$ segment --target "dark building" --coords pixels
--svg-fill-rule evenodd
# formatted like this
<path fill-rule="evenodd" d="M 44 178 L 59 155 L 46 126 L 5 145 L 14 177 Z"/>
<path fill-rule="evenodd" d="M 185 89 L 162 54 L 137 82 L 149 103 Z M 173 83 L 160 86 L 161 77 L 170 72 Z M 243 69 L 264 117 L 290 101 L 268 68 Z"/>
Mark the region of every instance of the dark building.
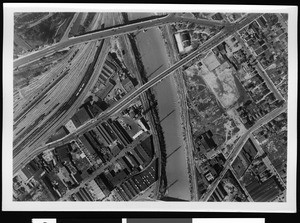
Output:
<path fill-rule="evenodd" d="M 165 201 L 185 201 L 185 202 L 189 200 L 185 200 L 178 198 L 166 196 L 163 197 L 158 200 Z"/>
<path fill-rule="evenodd" d="M 70 144 L 65 144 L 67 145 L 63 145 L 55 148 L 55 153 L 57 156 L 60 162 L 69 161 L 70 161 L 71 155 L 70 157 L 70 152 L 71 148 Z"/>
<path fill-rule="evenodd" d="M 110 193 L 110 191 L 106 185 L 105 185 L 100 176 L 98 176 L 94 179 L 96 183 L 100 188 L 105 195 L 106 196 L 108 196 Z"/>
<path fill-rule="evenodd" d="M 111 147 L 111 152 L 114 157 L 115 157 L 120 153 L 121 149 L 119 145 L 115 145 L 112 149 Z"/>
<path fill-rule="evenodd" d="M 213 159 L 209 160 L 209 162 L 211 166 L 215 171 L 218 176 L 223 169 L 223 166 L 226 160 L 223 154 L 221 153 L 219 154 L 215 157 Z"/>
<path fill-rule="evenodd" d="M 140 192 L 139 188 L 133 180 L 131 177 L 127 182 L 133 187 L 131 188 L 135 188 L 134 189 L 138 194 Z"/>
<path fill-rule="evenodd" d="M 122 188 L 120 189 L 123 190 L 125 194 L 126 194 L 130 201 L 134 196 L 132 192 L 130 192 L 130 190 L 123 184 L 122 184 L 118 187 Z"/>
<path fill-rule="evenodd" d="M 222 13 L 217 13 L 213 15 L 212 18 L 212 19 L 217 20 L 223 20 L 223 18 L 221 14 Z"/>
<path fill-rule="evenodd" d="M 116 120 L 112 121 L 110 118 L 108 121 L 108 124 L 114 132 L 120 142 L 121 143 L 125 146 L 126 146 L 134 141 L 132 139 L 129 135 L 119 122 Z"/>
<path fill-rule="evenodd" d="M 225 190 L 222 186 L 218 185 L 213 194 L 212 195 L 213 198 L 217 201 L 223 201 L 224 199 L 226 195 L 227 197 L 227 192 Z"/>
<path fill-rule="evenodd" d="M 137 154 L 143 161 L 144 162 L 149 162 L 147 161 L 151 160 L 151 156 L 150 158 L 148 155 L 140 144 L 138 145 L 134 148 L 134 150 Z"/>
<path fill-rule="evenodd" d="M 128 78 L 126 78 L 121 82 L 125 90 L 128 92 L 132 89 L 134 88 L 134 86 L 131 80 L 129 79 L 131 78 L 126 77 Z"/>
<path fill-rule="evenodd" d="M 109 79 L 109 80 L 106 85 L 104 89 L 100 91 L 96 92 L 96 95 L 102 100 L 104 100 L 114 87 L 116 84 L 116 83 L 113 79 Z"/>
<path fill-rule="evenodd" d="M 112 191 L 114 188 L 113 184 L 109 181 L 104 173 L 101 173 L 99 176 L 106 188 L 108 188 L 108 190 Z"/>
<path fill-rule="evenodd" d="M 93 130 L 91 130 L 85 133 L 84 134 L 85 137 L 94 149 L 97 153 L 98 151 L 98 149 L 100 146 L 99 142 L 98 142 L 93 135 Z"/>
<path fill-rule="evenodd" d="M 262 16 L 257 19 L 257 20 L 260 25 L 265 28 L 267 27 L 267 22 Z"/>
<path fill-rule="evenodd" d="M 57 200 L 61 197 L 59 195 L 54 189 L 51 181 L 47 174 L 46 174 L 42 176 L 41 179 L 48 189 L 55 199 L 56 200 Z"/>
<path fill-rule="evenodd" d="M 134 150 L 130 151 L 130 153 L 134 156 L 135 160 L 140 164 L 138 165 L 142 165 L 144 162 L 143 161 L 139 156 Z"/>
<path fill-rule="evenodd" d="M 77 201 L 85 201 L 84 198 L 81 193 L 77 192 L 73 194 L 75 195 L 73 196 L 75 196 Z"/>
<path fill-rule="evenodd" d="M 150 130 L 150 127 L 144 117 L 143 116 L 140 120 L 147 130 Z"/>
<path fill-rule="evenodd" d="M 78 192 L 80 193 L 85 201 L 93 201 L 94 200 L 90 194 L 86 189 L 87 188 L 82 187 L 84 188 L 80 188 Z"/>
<path fill-rule="evenodd" d="M 271 177 L 262 183 L 255 181 L 248 185 L 246 188 L 252 198 L 255 202 L 266 202 L 274 200 L 284 189 L 276 177 L 277 176 L 273 176 Z"/>
<path fill-rule="evenodd" d="M 127 153 L 125 156 L 130 162 L 132 164 L 132 168 L 135 169 L 139 167 L 140 165 L 138 161 L 131 153 Z"/>
<path fill-rule="evenodd" d="M 101 138 L 109 145 L 113 143 L 114 139 L 114 138 L 111 137 L 111 133 L 110 135 L 109 133 L 106 129 L 101 123 L 100 125 L 98 125 L 95 129 L 96 134 L 99 135 L 100 135 Z"/>
<path fill-rule="evenodd" d="M 123 183 L 125 184 L 123 185 L 127 185 L 125 186 L 130 190 L 133 195 L 134 196 L 138 194 L 139 192 L 137 188 L 132 185 L 132 184 L 127 181 Z"/>
<path fill-rule="evenodd" d="M 251 139 L 247 140 L 247 141 L 243 147 L 243 151 L 242 149 L 241 153 L 248 161 L 250 164 L 254 159 L 254 158 L 256 155 L 258 151 L 257 150 Z"/>
<path fill-rule="evenodd" d="M 90 145 L 93 150 L 94 150 L 93 154 L 98 156 L 104 163 L 109 160 L 109 159 L 108 155 L 103 153 L 101 149 L 102 149 L 102 146 L 94 136 L 95 135 L 92 130 L 91 131 L 84 133 L 84 136 L 87 141 Z"/>
<path fill-rule="evenodd" d="M 92 118 L 93 118 L 99 114 L 104 110 L 100 105 L 101 104 L 97 102 L 99 101 L 95 102 L 92 105 L 89 101 L 86 105 L 86 108 Z"/>
<path fill-rule="evenodd" d="M 81 107 L 78 112 L 76 112 L 74 116 L 71 119 L 76 128 L 77 128 L 87 121 L 91 119 L 92 118 L 87 111 L 85 107 Z"/>
<path fill-rule="evenodd" d="M 36 176 L 40 174 L 43 170 L 41 168 L 39 164 L 36 160 L 33 160 L 31 161 L 27 164 L 25 166 L 22 170 L 22 171 L 26 176 L 28 179 L 32 177 L 32 176 Z"/>
<path fill-rule="evenodd" d="M 198 149 L 200 150 L 204 149 L 207 153 L 208 152 L 211 150 L 216 148 L 217 146 L 217 145 L 214 141 L 212 137 L 213 135 L 213 134 L 209 129 L 208 131 L 200 135 L 196 140 L 196 144 L 198 145 Z"/>
<path fill-rule="evenodd" d="M 89 142 L 84 135 L 80 135 L 82 136 L 79 136 L 80 141 L 81 141 L 86 149 L 94 156 L 98 155 L 97 154 L 93 147 L 92 146 Z"/>
<path fill-rule="evenodd" d="M 113 187 L 114 188 L 126 178 L 128 174 L 123 170 L 117 172 L 111 171 L 110 173 L 106 174 L 106 177 L 109 182 L 110 182 Z M 114 175 L 114 176 L 111 174 L 112 172 Z"/>
<path fill-rule="evenodd" d="M 249 139 L 245 144 L 243 147 L 243 148 L 234 161 L 232 165 L 232 166 L 236 173 L 239 178 L 243 176 L 244 173 L 247 169 L 254 159 L 257 153 L 258 152 L 253 143 L 251 139 Z"/>
<path fill-rule="evenodd" d="M 117 67 L 111 62 L 108 60 L 106 60 L 104 64 L 100 74 L 99 77 L 102 81 L 104 83 L 106 83 L 107 79 L 108 79 L 117 71 Z"/>
<path fill-rule="evenodd" d="M 148 157 L 152 158 L 154 154 L 154 149 L 153 142 L 152 138 L 153 140 L 153 136 L 151 135 L 141 142 L 141 145 L 145 152 L 147 153 Z"/>
<path fill-rule="evenodd" d="M 133 170 L 134 166 L 126 156 L 124 156 L 120 159 L 122 160 L 123 160 L 123 161 L 129 169 L 131 172 Z"/>
<path fill-rule="evenodd" d="M 117 160 L 117 162 L 121 165 L 123 170 L 126 171 L 128 172 L 126 173 L 130 173 L 131 171 L 131 169 L 129 165 L 124 161 L 123 157 Z"/>
<path fill-rule="evenodd" d="M 181 38 L 182 42 L 186 41 L 190 42 L 191 40 L 190 34 L 186 31 L 181 33 Z"/>
<path fill-rule="evenodd" d="M 79 183 L 83 181 L 83 179 L 78 171 L 77 173 L 73 175 L 73 177 L 75 180 L 75 182 L 76 180 L 78 184 Z"/>

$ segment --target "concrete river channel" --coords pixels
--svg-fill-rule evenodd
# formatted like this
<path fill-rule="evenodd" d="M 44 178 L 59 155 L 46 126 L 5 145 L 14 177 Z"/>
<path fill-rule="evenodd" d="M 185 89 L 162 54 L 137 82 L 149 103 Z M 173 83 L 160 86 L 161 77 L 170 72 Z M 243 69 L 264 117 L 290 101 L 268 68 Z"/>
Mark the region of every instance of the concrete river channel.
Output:
<path fill-rule="evenodd" d="M 182 135 L 183 129 L 181 124 L 179 100 L 176 90 L 176 86 L 175 81 L 171 73 L 171 75 L 158 84 L 153 87 L 158 103 L 159 114 L 166 144 L 167 157 L 166 174 L 167 174 L 168 188 L 166 196 L 176 198 L 187 200 L 191 200 L 191 196 L 189 186 L 189 179 L 187 167 L 186 153 L 183 144 L 184 140 Z M 154 28 L 148 29 L 145 32 L 141 31 L 136 33 L 137 46 L 142 57 L 142 61 L 149 80 L 169 67 L 168 57 L 164 41 L 158 26 Z M 151 16 L 154 14 L 146 13 L 129 13 L 128 16 L 130 20 L 139 19 L 145 17 Z"/>

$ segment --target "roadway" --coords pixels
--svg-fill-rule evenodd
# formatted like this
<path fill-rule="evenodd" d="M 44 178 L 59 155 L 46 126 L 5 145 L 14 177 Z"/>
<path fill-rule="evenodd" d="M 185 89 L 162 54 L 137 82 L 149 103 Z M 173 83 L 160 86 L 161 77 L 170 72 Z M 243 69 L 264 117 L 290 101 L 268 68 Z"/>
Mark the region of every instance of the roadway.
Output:
<path fill-rule="evenodd" d="M 207 201 L 214 191 L 232 164 L 235 159 L 238 155 L 242 149 L 244 145 L 249 138 L 251 133 L 263 125 L 267 123 L 276 117 L 287 109 L 287 105 L 286 103 L 282 105 L 284 106 L 278 107 L 280 108 L 275 109 L 260 119 L 249 129 L 247 131 L 238 141 L 235 145 L 231 153 L 224 164 L 224 168 L 218 177 L 209 187 L 207 192 L 201 197 L 200 201 Z"/>
<path fill-rule="evenodd" d="M 210 49 L 214 46 L 220 43 L 227 37 L 233 34 L 237 30 L 243 27 L 254 19 L 260 16 L 262 14 L 251 14 L 236 24 L 226 27 L 222 30 L 216 35 L 207 41 L 196 50 L 184 58 L 177 62 L 172 66 L 161 73 L 149 81 L 148 82 L 120 100 L 119 103 L 104 112 L 103 112 L 93 119 L 92 119 L 77 129 L 77 131 L 61 139 L 41 147 L 35 148 L 31 150 L 29 156 L 21 156 L 17 159 L 14 158 L 14 173 L 18 171 L 22 166 L 25 163 L 33 158 L 33 154 L 37 155 L 41 152 L 48 148 L 54 147 L 70 141 L 74 136 L 82 134 L 89 129 L 98 125 L 102 121 L 108 118 L 113 114 L 117 112 L 126 107 L 141 94 L 147 90 L 151 87 L 160 82 L 174 71 L 181 67 L 195 58 L 200 54 L 204 53 Z M 142 25 L 140 24 L 132 24 L 140 29 Z M 153 22 L 150 21 L 148 22 L 158 25 L 156 20 Z M 169 18 L 168 16 L 163 18 Z M 128 25 L 131 27 L 133 25 Z M 111 32 L 111 30 L 107 30 Z M 127 31 L 124 32 L 127 33 Z"/>
<path fill-rule="evenodd" d="M 69 37 L 68 37 L 71 30 L 74 24 L 74 23 L 77 19 L 79 15 L 79 12 L 76 12 L 73 17 L 65 32 L 60 41 L 64 41 L 68 40 Z"/>
<path fill-rule="evenodd" d="M 131 24 L 128 24 L 104 30 L 100 30 L 96 32 L 90 33 L 75 37 L 70 38 L 65 41 L 59 42 L 50 46 L 34 52 L 14 60 L 13 66 L 18 67 L 31 62 L 39 59 L 43 57 L 51 54 L 61 49 L 77 44 L 95 40 L 99 40 L 105 38 L 111 37 L 122 34 L 130 33 L 135 31 L 149 28 L 161 25 L 168 23 L 176 22 L 177 20 L 181 20 L 185 18 L 175 17 L 174 14 L 169 14 L 164 17 L 155 19 L 151 19 L 148 21 L 139 22 Z M 208 25 L 212 26 L 221 24 L 217 22 L 205 20 L 201 20 L 202 25 Z"/>

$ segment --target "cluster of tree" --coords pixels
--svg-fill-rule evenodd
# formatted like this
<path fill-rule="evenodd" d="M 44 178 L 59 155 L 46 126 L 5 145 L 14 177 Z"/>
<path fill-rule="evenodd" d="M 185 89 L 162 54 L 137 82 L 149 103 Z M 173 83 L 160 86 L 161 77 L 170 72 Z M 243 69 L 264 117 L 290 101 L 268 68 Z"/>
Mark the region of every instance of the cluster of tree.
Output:
<path fill-rule="evenodd" d="M 23 13 L 20 15 L 15 15 L 14 17 L 14 21 L 15 27 L 18 27 L 28 23 L 31 23 L 37 21 L 48 14 L 47 12 L 40 13 L 36 12 L 37 13 Z"/>
<path fill-rule="evenodd" d="M 29 28 L 29 24 L 27 24 L 20 29 L 15 31 L 22 36 L 24 40 L 30 42 L 34 47 L 38 47 L 45 44 L 49 44 L 53 43 L 54 37 L 56 33 L 58 26 L 61 22 L 65 20 L 73 17 L 74 13 L 55 13 L 54 15 L 43 21 L 35 26 Z"/>

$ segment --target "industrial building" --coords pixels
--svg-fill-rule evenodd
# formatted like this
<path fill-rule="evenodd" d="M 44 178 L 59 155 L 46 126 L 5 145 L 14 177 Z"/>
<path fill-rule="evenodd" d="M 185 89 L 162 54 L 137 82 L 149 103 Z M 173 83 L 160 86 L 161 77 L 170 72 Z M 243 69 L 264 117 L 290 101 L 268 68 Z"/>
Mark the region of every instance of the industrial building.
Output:
<path fill-rule="evenodd" d="M 255 181 L 248 185 L 246 188 L 252 198 L 255 202 L 265 202 L 272 201 L 285 190 L 283 186 L 280 183 L 276 176 L 273 176 L 261 183 L 257 181 Z"/>

